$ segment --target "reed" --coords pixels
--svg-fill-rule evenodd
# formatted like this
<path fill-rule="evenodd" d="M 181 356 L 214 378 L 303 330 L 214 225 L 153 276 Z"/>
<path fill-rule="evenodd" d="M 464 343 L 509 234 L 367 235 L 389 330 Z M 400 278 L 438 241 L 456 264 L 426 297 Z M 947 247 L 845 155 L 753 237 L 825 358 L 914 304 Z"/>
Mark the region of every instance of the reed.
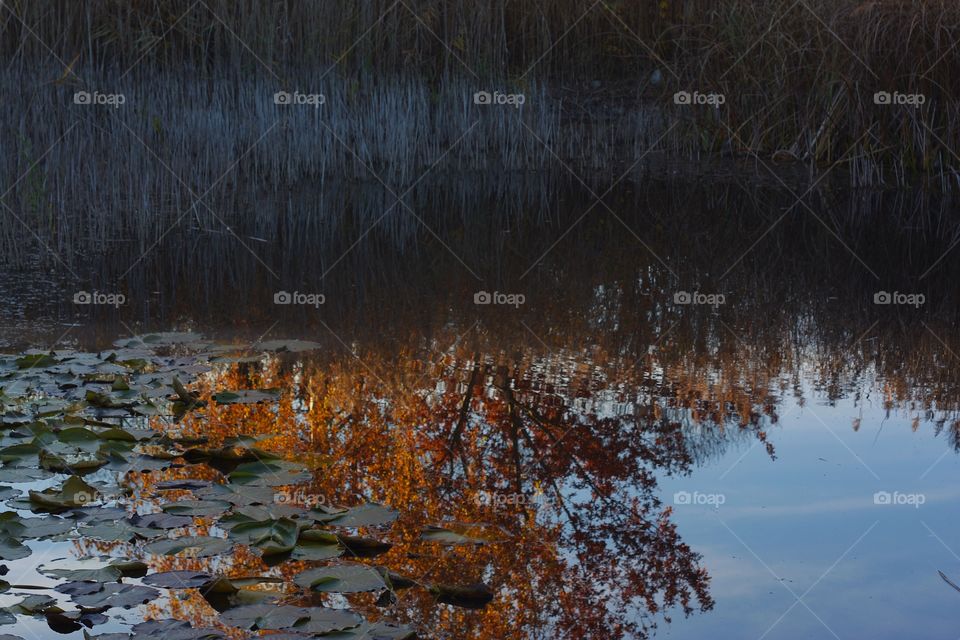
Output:
<path fill-rule="evenodd" d="M 278 118 L 282 126 L 271 134 L 272 155 L 259 148 L 235 179 L 262 180 L 267 187 L 335 173 L 352 177 L 373 168 L 408 184 L 476 122 L 478 126 L 446 160 L 450 170 L 480 169 L 537 170 L 561 160 L 576 170 L 599 170 L 640 157 L 654 145 L 676 157 L 698 160 L 713 153 L 749 159 L 757 166 L 792 162 L 819 173 L 835 169 L 855 185 L 906 184 L 922 179 L 941 189 L 958 185 L 960 110 L 960 5 L 946 0 L 776 0 L 605 2 L 510 0 L 325 0 L 321 2 L 286 0 L 92 0 L 85 3 L 8 0 L 0 11 L 0 54 L 5 58 L 3 85 L 26 90 L 26 98 L 9 100 L 0 123 L 6 140 L 21 140 L 38 150 L 78 118 L 63 107 L 71 92 L 82 88 L 129 92 L 132 98 L 123 115 L 130 127 L 165 159 L 205 183 L 214 178 Z M 269 98 L 279 89 L 323 92 L 329 98 L 320 115 L 307 109 L 276 111 Z M 526 95 L 524 109 L 475 109 L 470 97 L 478 90 L 498 90 Z M 122 129 L 89 112 L 74 133 L 92 150 Z M 675 104 L 677 92 L 723 95 L 722 106 Z M 154 174 L 150 190 L 123 189 L 142 198 L 171 187 L 168 177 Z M 142 171 L 150 158 L 131 145 L 134 157 L 123 172 Z M 76 179 L 93 189 L 95 168 L 87 164 Z M 890 104 L 875 100 L 877 94 L 892 96 Z M 895 104 L 899 100 L 922 100 L 922 104 Z"/>

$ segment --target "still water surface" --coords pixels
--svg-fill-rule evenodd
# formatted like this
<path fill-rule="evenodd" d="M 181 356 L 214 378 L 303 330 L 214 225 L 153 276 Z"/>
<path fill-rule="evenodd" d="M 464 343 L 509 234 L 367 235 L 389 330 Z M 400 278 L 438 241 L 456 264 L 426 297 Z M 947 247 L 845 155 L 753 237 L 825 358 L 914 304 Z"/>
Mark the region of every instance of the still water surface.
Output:
<path fill-rule="evenodd" d="M 704 638 L 955 638 L 959 595 L 937 573 L 960 582 L 958 455 L 960 445 L 956 262 L 951 251 L 956 230 L 941 202 L 913 194 L 819 194 L 806 205 L 770 185 L 653 183 L 637 178 L 611 192 L 602 208 L 577 184 L 532 193 L 483 190 L 455 201 L 437 190 L 414 194 L 422 222 L 394 214 L 380 222 L 356 201 L 345 204 L 338 233 L 259 210 L 254 227 L 231 234 L 190 220 L 144 256 L 132 248 L 77 256 L 69 271 L 41 255 L 6 269 L 0 280 L 2 343 L 11 354 L 26 348 L 104 350 L 119 338 L 155 331 L 192 330 L 247 352 L 254 341 L 284 338 L 316 341 L 321 349 L 238 364 L 218 364 L 197 379 L 197 389 L 280 387 L 285 401 L 210 409 L 184 423 L 219 440 L 237 434 L 282 434 L 267 441 L 296 460 L 323 460 L 308 486 L 336 504 L 384 503 L 401 513 L 392 530 L 379 532 L 394 548 L 372 561 L 418 579 L 484 581 L 495 595 L 491 605 L 475 610 L 443 604 L 423 592 L 385 603 L 361 596 L 324 596 L 324 603 L 407 624 L 426 637 L 467 638 L 639 637 Z M 449 520 L 488 524 L 504 534 L 496 543 L 426 553 L 415 541 L 420 527 Z M 194 594 L 173 605 L 161 599 L 92 630 L 117 631 L 138 617 L 171 615 L 209 626 L 218 619 L 210 605 Z M 119 308 L 72 304 L 77 291 L 125 295 Z M 81 555 L 82 541 L 35 544 L 35 555 Z M 265 570 L 255 554 L 238 554 L 225 561 L 237 575 Z M 22 616 L 11 631 L 28 638 L 49 635 L 45 621 Z M 153 559 L 152 570 L 211 568 L 209 562 Z M 138 509 L 153 510 L 148 481 L 131 493 Z M 876 304 L 882 291 L 912 295 L 912 304 Z M 36 557 L 10 563 L 11 571 L 31 572 Z M 284 291 L 310 304 L 275 304 Z"/>

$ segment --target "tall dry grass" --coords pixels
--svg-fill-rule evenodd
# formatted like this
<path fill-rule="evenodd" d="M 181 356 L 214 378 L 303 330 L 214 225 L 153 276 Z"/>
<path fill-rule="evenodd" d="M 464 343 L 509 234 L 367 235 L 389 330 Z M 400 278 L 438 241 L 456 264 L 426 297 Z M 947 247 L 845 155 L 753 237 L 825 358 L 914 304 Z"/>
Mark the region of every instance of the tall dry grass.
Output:
<path fill-rule="evenodd" d="M 362 108 L 380 112 L 381 129 L 363 143 L 393 164 L 407 161 L 409 133 L 417 132 L 413 144 L 424 149 L 459 132 L 464 104 L 439 97 L 496 85 L 536 95 L 539 120 L 552 122 L 555 143 L 570 148 L 563 160 L 602 168 L 610 158 L 594 154 L 597 146 L 615 145 L 635 158 L 663 135 L 662 146 L 687 159 L 717 153 L 773 162 L 801 163 L 817 173 L 836 168 L 857 185 L 904 184 L 921 178 L 938 187 L 956 186 L 960 159 L 960 3 L 950 0 L 743 0 L 720 3 L 709 0 L 602 0 L 596 4 L 579 0 L 321 0 L 91 0 L 87 2 L 8 0 L 0 11 L 0 52 L 10 73 L 36 74 L 41 62 L 58 67 L 30 80 L 4 79 L 12 89 L 53 81 L 80 86 L 122 77 L 151 91 L 167 72 L 183 77 L 216 100 L 224 82 L 238 95 L 249 94 L 254 82 L 278 89 L 308 77 L 341 78 L 343 93 L 361 98 L 401 86 L 417 95 L 417 105 L 435 109 L 425 131 L 419 116 L 407 115 L 408 93 Z M 679 91 L 723 94 L 726 102 L 718 108 L 675 105 L 673 95 Z M 504 147 L 493 155 L 519 161 L 523 168 L 539 169 L 543 153 Z M 923 95 L 920 106 L 875 104 L 876 92 Z M 181 117 L 176 110 L 157 115 L 170 130 Z M 591 132 L 579 151 L 578 126 L 588 122 Z M 488 137 L 488 148 L 510 143 L 510 135 Z M 662 112 L 665 122 L 644 116 L 630 119 L 632 113 Z M 510 131 L 506 111 L 497 126 Z M 650 82 L 655 70 L 663 81 Z"/>

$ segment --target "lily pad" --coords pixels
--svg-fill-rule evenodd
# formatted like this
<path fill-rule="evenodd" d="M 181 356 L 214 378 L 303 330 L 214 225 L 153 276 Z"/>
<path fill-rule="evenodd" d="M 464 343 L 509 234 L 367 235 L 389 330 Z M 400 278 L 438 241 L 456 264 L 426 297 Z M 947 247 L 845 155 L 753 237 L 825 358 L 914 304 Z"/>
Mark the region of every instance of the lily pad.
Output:
<path fill-rule="evenodd" d="M 200 558 L 219 555 L 229 552 L 233 545 L 229 540 L 207 536 L 185 536 L 177 538 L 158 540 L 146 546 L 144 551 L 159 555 L 179 555 L 189 557 Z"/>
<path fill-rule="evenodd" d="M 42 574 L 75 581 L 87 581 L 106 582 L 115 581 L 122 577 L 127 576 L 135 577 L 146 573 L 147 565 L 142 562 L 120 558 L 98 557 L 87 557 L 79 559 L 60 559 L 39 566 L 38 571 Z"/>
<path fill-rule="evenodd" d="M 388 588 L 382 577 L 375 569 L 366 565 L 354 563 L 343 564 L 314 568 L 297 574 L 293 581 L 299 586 L 315 591 L 333 593 L 351 593 L 375 591 Z"/>
<path fill-rule="evenodd" d="M 60 490 L 52 489 L 41 491 L 29 491 L 29 499 L 32 504 L 50 510 L 62 510 L 84 506 L 96 500 L 99 494 L 97 490 L 77 476 L 71 476 L 64 483 Z"/>
<path fill-rule="evenodd" d="M 272 402 L 278 400 L 280 396 L 280 389 L 266 389 L 258 390 L 246 389 L 248 390 L 224 391 L 216 393 L 211 397 L 219 404 L 254 404 L 262 402 Z"/>
<path fill-rule="evenodd" d="M 255 547 L 261 551 L 263 555 L 272 555 L 284 553 L 291 551 L 297 542 L 300 526 L 297 522 L 289 518 L 281 518 L 266 520 L 240 523 L 232 527 L 229 533 L 230 537 L 244 544 Z"/>
<path fill-rule="evenodd" d="M 200 587 L 208 583 L 212 580 L 212 576 L 207 573 L 183 570 L 176 570 L 151 574 L 145 577 L 141 580 L 143 583 L 151 586 L 174 589 L 183 589 Z"/>
<path fill-rule="evenodd" d="M 311 517 L 318 522 L 329 525 L 354 528 L 387 524 L 397 519 L 398 512 L 385 506 L 374 503 L 369 503 L 340 511 L 332 511 L 315 508 L 311 513 Z"/>
<path fill-rule="evenodd" d="M 348 611 L 321 607 L 305 607 L 265 605 L 247 605 L 228 610 L 221 615 L 221 623 L 247 630 L 281 630 L 298 631 L 309 634 L 323 634 L 355 627 L 363 623 L 363 618 L 356 614 Z"/>
<path fill-rule="evenodd" d="M 101 589 L 93 593 L 73 596 L 72 600 L 79 606 L 89 609 L 95 609 L 105 607 L 116 607 L 127 608 L 148 602 L 160 596 L 160 592 L 153 588 L 137 585 L 115 583 L 101 584 Z"/>
<path fill-rule="evenodd" d="M 161 508 L 164 512 L 175 515 L 196 516 L 218 516 L 223 514 L 232 507 L 229 502 L 214 500 L 205 501 L 197 500 L 185 500 L 162 505 Z"/>
<path fill-rule="evenodd" d="M 302 466 L 282 461 L 271 462 L 261 461 L 256 461 L 238 465 L 228 476 L 231 483 L 249 486 L 266 486 L 270 487 L 302 483 L 310 479 L 310 475 Z"/>

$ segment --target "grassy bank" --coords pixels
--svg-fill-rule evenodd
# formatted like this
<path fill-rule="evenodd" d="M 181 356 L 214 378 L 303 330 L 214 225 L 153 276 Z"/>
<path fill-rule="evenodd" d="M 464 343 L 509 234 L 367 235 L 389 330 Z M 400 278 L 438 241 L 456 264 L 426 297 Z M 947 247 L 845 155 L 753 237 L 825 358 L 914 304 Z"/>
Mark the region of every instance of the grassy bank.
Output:
<path fill-rule="evenodd" d="M 576 125 L 593 125 L 585 149 L 561 154 L 564 160 L 604 164 L 609 159 L 594 154 L 593 139 L 616 145 L 629 156 L 657 141 L 676 156 L 692 158 L 717 153 L 846 172 L 856 185 L 901 184 L 925 178 L 940 186 L 957 183 L 960 101 L 960 5 L 946 0 L 821 0 L 717 3 L 698 0 L 611 2 L 501 0 L 479 3 L 466 0 L 325 0 L 321 2 L 230 0 L 93 0 L 89 2 L 7 2 L 0 14 L 0 48 L 9 69 L 35 75 L 40 62 L 58 67 L 26 85 L 55 81 L 75 87 L 90 87 L 112 74 L 116 80 L 153 88 L 158 74 L 190 70 L 186 79 L 215 95 L 218 82 L 235 82 L 232 92 L 245 92 L 244 82 L 262 82 L 268 90 L 298 87 L 296 83 L 338 76 L 345 92 L 361 99 L 401 83 L 419 88 L 423 106 L 433 109 L 429 131 L 418 140 L 456 139 L 465 105 L 475 91 L 501 89 L 528 96 L 525 108 L 541 120 L 552 118 L 556 139 L 578 145 Z M 361 108 L 379 112 L 380 128 L 408 128 L 402 98 L 389 105 L 367 100 Z M 509 127 L 504 135 L 486 138 L 490 146 L 506 145 L 496 157 L 512 157 L 526 168 L 537 168 L 543 154 L 506 149 L 517 137 Z M 406 161 L 381 135 L 367 141 L 393 163 Z M 643 111 L 663 114 L 662 125 L 640 116 L 624 130 L 623 118 Z M 178 122 L 177 112 L 158 114 L 162 122 Z M 691 104 L 677 104 L 677 94 L 691 96 Z"/>

